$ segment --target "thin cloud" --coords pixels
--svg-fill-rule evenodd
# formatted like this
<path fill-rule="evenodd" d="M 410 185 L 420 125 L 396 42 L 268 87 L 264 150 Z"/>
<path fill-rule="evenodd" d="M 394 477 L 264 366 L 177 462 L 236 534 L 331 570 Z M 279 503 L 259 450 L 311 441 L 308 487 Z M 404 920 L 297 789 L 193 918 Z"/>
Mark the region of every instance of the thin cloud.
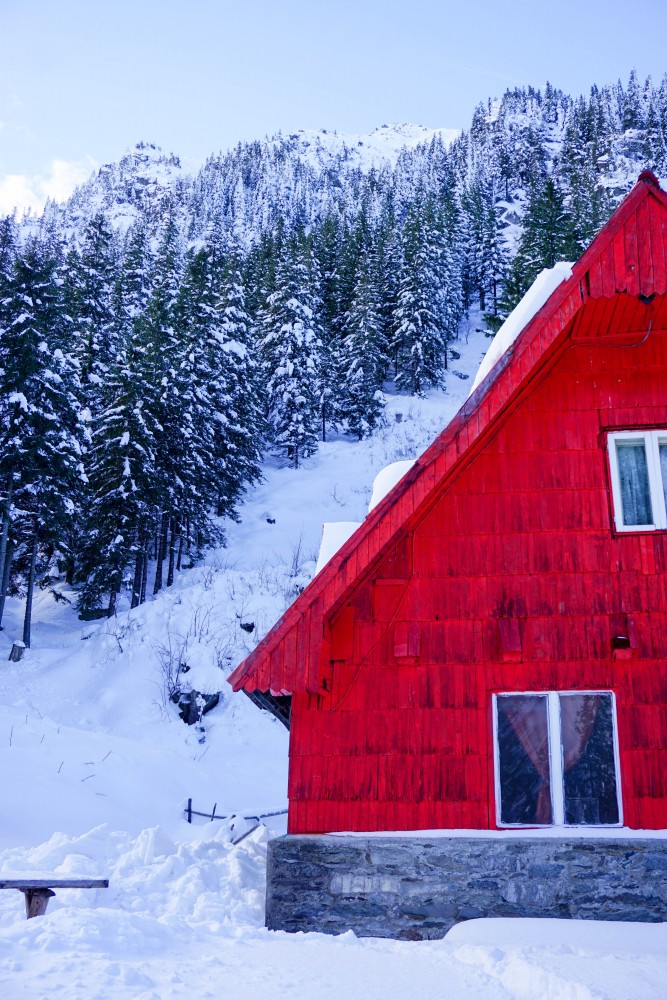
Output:
<path fill-rule="evenodd" d="M 464 63 L 457 60 L 448 60 L 449 64 L 453 67 L 469 73 L 492 78 L 519 86 L 523 86 L 523 82 L 507 75 L 502 74 L 489 69 Z"/>
<path fill-rule="evenodd" d="M 87 179 L 97 163 L 89 157 L 83 161 L 69 161 L 54 159 L 51 163 L 47 173 L 35 175 L 17 174 L 8 174 L 0 179 L 0 214 L 11 214 L 15 209 L 20 216 L 26 212 L 40 213 L 49 198 L 56 201 L 65 201 L 77 186 Z"/>

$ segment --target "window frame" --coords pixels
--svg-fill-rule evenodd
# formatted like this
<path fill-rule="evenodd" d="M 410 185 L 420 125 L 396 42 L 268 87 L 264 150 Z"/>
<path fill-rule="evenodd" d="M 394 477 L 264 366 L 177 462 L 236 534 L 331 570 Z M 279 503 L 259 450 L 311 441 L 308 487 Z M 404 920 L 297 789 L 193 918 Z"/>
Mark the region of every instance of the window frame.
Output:
<path fill-rule="evenodd" d="M 660 463 L 659 446 L 667 443 L 667 427 L 647 429 L 627 430 L 608 432 L 607 439 L 608 454 L 611 477 L 613 514 L 615 530 L 620 533 L 667 530 L 667 506 L 665 500 Z M 635 442 L 644 444 L 646 454 L 649 488 L 653 520 L 652 524 L 643 524 L 627 525 L 623 523 L 623 509 L 617 446 L 617 441 Z"/>
<path fill-rule="evenodd" d="M 573 830 L 622 828 L 624 824 L 617 714 L 615 692 L 608 690 L 589 690 L 568 689 L 553 691 L 499 691 L 492 695 L 493 736 L 494 752 L 494 776 L 496 827 L 503 829 L 568 829 Z M 616 795 L 619 819 L 617 823 L 593 824 L 569 824 L 565 822 L 563 748 L 561 738 L 560 697 L 568 695 L 608 695 L 611 699 L 612 740 L 616 786 Z M 498 736 L 498 698 L 509 696 L 534 696 L 546 698 L 551 801 L 553 822 L 548 824 L 531 823 L 527 824 L 514 824 L 503 822 L 501 816 L 500 751 Z M 554 755 L 554 747 L 558 747 L 558 752 Z"/>

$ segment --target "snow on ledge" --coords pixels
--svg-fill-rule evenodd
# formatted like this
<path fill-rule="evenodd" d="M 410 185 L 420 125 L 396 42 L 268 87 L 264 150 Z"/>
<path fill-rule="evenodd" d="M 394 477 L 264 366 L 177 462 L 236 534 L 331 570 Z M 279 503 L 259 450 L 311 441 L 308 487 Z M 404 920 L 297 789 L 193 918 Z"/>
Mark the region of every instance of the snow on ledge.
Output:
<path fill-rule="evenodd" d="M 469 394 L 471 395 L 497 362 L 514 342 L 521 332 L 543 306 L 558 286 L 572 275 L 572 262 L 557 262 L 552 269 L 543 269 L 531 286 L 498 331 L 481 363 Z"/>
<path fill-rule="evenodd" d="M 574 839 L 625 839 L 642 840 L 653 839 L 660 840 L 667 839 L 667 829 L 655 830 L 641 830 L 624 827 L 543 827 L 541 828 L 513 828 L 494 830 L 466 829 L 448 829 L 393 831 L 361 831 L 331 832 L 323 835 L 330 837 L 347 837 L 369 839 L 396 838 L 419 839 L 442 838 L 481 839 L 521 839 L 526 838 L 535 839 L 544 838 L 569 840 Z"/>
<path fill-rule="evenodd" d="M 372 494 L 368 509 L 369 514 L 373 509 L 390 491 L 403 477 L 414 464 L 416 460 L 402 460 L 390 464 L 382 469 L 376 476 L 373 483 Z"/>
<path fill-rule="evenodd" d="M 324 567 L 333 556 L 351 536 L 360 525 L 359 522 L 343 521 L 341 522 L 324 522 L 322 528 L 322 538 L 315 571 L 315 576 Z"/>

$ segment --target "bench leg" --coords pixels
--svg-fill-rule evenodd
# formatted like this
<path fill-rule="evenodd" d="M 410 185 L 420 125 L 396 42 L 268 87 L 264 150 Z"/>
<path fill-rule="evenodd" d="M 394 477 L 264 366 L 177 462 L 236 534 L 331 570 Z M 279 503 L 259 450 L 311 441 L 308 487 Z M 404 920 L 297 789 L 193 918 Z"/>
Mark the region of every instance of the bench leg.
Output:
<path fill-rule="evenodd" d="M 27 919 L 45 914 L 48 904 L 49 899 L 56 895 L 53 890 L 46 888 L 27 888 L 19 890 L 24 893 Z"/>

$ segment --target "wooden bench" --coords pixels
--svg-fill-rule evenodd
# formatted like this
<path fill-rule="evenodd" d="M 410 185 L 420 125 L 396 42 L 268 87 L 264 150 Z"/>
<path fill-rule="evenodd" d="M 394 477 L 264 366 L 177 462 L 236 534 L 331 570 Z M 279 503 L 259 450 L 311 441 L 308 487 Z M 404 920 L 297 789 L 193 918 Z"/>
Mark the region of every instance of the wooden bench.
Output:
<path fill-rule="evenodd" d="M 62 878 L 55 876 L 51 877 L 35 878 L 17 876 L 13 878 L 0 878 L 0 889 L 16 889 L 23 892 L 25 898 L 26 912 L 27 919 L 45 914 L 49 899 L 55 895 L 54 889 L 67 888 L 107 888 L 109 884 L 108 879 L 94 878 Z"/>

